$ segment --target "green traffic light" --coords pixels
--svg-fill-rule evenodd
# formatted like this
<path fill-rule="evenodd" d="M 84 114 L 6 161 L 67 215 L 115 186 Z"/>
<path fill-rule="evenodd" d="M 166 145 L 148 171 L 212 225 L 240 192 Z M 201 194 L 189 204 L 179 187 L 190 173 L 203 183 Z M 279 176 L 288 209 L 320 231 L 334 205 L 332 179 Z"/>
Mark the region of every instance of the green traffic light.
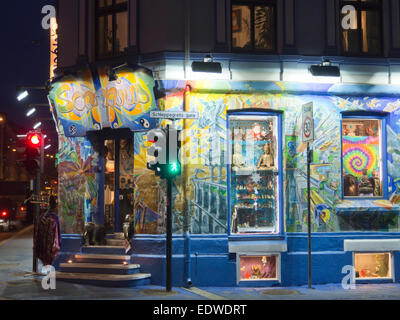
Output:
<path fill-rule="evenodd" d="M 170 166 L 170 170 L 173 174 L 174 173 L 178 172 L 179 168 L 177 163 L 172 163 Z"/>

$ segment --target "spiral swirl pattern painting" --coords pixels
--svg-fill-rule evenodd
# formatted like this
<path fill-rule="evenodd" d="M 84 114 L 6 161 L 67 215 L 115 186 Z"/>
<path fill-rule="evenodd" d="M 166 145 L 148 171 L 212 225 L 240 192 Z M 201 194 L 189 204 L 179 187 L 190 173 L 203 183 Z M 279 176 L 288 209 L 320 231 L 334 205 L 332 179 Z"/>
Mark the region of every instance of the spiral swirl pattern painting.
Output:
<path fill-rule="evenodd" d="M 345 170 L 346 174 L 350 174 L 359 178 L 362 174 L 362 170 L 367 169 L 370 176 L 373 170 L 378 170 L 379 152 L 379 137 L 370 137 L 358 136 L 354 137 L 345 136 L 343 139 L 343 166 Z"/>

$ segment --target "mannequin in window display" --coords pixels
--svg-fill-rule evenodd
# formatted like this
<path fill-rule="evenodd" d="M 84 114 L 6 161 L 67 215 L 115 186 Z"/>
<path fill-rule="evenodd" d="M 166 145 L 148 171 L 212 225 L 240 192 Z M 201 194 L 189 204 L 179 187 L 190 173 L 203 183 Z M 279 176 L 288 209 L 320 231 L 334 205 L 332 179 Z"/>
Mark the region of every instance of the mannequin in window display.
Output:
<path fill-rule="evenodd" d="M 360 177 L 359 189 L 359 193 L 363 195 L 373 195 L 374 189 L 372 184 L 367 174 L 367 169 L 363 169 L 362 171 L 362 175 Z"/>
<path fill-rule="evenodd" d="M 234 152 L 232 161 L 233 165 L 233 170 L 237 170 L 241 168 L 245 168 L 246 165 L 242 153 L 241 147 L 237 142 L 234 146 Z"/>
<path fill-rule="evenodd" d="M 257 165 L 257 168 L 260 170 L 266 170 L 274 167 L 274 158 L 271 148 L 272 150 L 271 145 L 270 143 L 266 143 L 264 146 L 264 153 L 261 157 Z"/>
<path fill-rule="evenodd" d="M 380 185 L 380 181 L 378 172 L 375 170 L 372 171 L 373 187 L 373 195 L 376 196 L 381 196 Z"/>

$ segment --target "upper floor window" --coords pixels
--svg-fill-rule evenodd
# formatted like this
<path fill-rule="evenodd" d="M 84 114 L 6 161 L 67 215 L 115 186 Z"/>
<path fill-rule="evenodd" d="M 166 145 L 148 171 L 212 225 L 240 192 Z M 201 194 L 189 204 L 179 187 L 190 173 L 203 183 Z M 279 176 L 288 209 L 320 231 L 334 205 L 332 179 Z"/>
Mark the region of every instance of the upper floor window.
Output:
<path fill-rule="evenodd" d="M 381 0 L 342 0 L 340 8 L 341 12 L 340 17 L 342 49 L 343 54 L 348 55 L 353 55 L 357 56 L 364 55 L 368 55 L 377 56 L 382 54 L 382 7 Z"/>
<path fill-rule="evenodd" d="M 386 149 L 385 118 L 381 116 L 365 116 L 361 115 L 343 116 L 342 123 L 342 155 L 343 177 L 343 197 L 349 197 L 382 198 L 386 196 Z"/>
<path fill-rule="evenodd" d="M 266 0 L 232 0 L 232 7 L 231 11 L 232 17 L 232 49 L 251 51 L 276 51 L 276 1 Z"/>
<path fill-rule="evenodd" d="M 96 3 L 96 56 L 101 57 L 114 56 L 120 54 L 128 45 L 128 4 L 127 0 L 98 0 Z"/>

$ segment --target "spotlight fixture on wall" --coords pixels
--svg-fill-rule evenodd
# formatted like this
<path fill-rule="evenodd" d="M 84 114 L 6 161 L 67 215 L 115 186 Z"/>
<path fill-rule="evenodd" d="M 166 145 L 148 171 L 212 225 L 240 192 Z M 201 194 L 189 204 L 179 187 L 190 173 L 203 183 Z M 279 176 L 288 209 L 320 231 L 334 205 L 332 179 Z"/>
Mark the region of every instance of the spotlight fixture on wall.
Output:
<path fill-rule="evenodd" d="M 212 55 L 207 55 L 203 60 L 202 62 L 198 61 L 194 61 L 192 64 L 192 71 L 195 72 L 199 72 L 218 73 L 222 73 L 222 68 L 220 63 L 216 62 L 214 62 L 212 57 L 210 56 Z"/>
<path fill-rule="evenodd" d="M 312 65 L 309 69 L 310 73 L 315 77 L 340 77 L 340 68 L 337 66 L 332 66 L 330 60 L 326 59 L 324 59 L 322 63 L 318 65 Z"/>

